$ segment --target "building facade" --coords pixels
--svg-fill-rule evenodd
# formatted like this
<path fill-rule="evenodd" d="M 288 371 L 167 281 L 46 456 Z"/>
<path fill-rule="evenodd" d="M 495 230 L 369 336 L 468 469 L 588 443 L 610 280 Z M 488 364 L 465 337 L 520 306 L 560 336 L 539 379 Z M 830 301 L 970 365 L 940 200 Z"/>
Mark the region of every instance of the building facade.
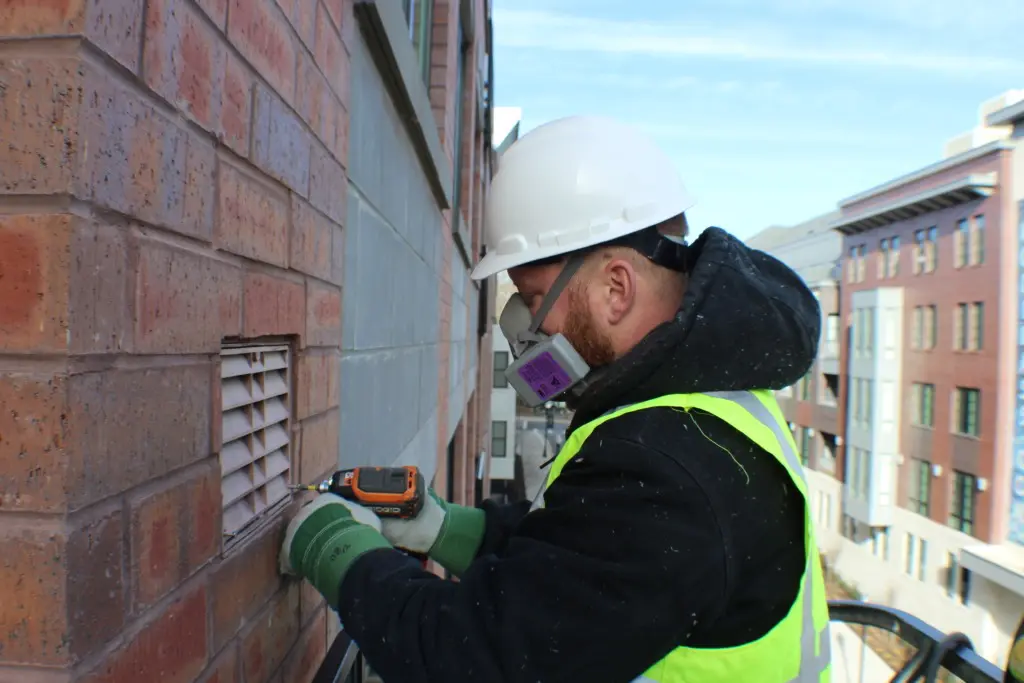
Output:
<path fill-rule="evenodd" d="M 35 3 L 16 3 L 0 14 L 0 30 L 7 41 L 0 68 L 0 447 L 0 679 L 78 681 L 307 681 L 339 624 L 309 585 L 278 576 L 277 557 L 287 519 L 296 507 L 288 483 L 313 482 L 342 465 L 415 463 L 447 498 L 469 504 L 487 494 L 486 465 L 491 444 L 493 282 L 474 283 L 467 274 L 481 254 L 480 226 L 495 158 L 491 146 L 492 37 L 489 0 L 410 0 L 400 3 L 161 0 L 141 4 L 97 0 L 57 12 Z"/>
<path fill-rule="evenodd" d="M 818 299 L 822 313 L 821 336 L 818 355 L 809 373 L 796 384 L 776 393 L 779 404 L 790 426 L 802 460 L 807 471 L 815 517 L 822 528 L 837 528 L 842 502 L 842 484 L 837 470 L 838 454 L 842 446 L 844 433 L 839 417 L 840 347 L 839 285 L 837 281 L 843 238 L 830 227 L 839 212 L 831 212 L 794 226 L 773 226 L 746 240 L 748 245 L 771 254 L 785 263 L 801 276 Z"/>
<path fill-rule="evenodd" d="M 945 159 L 842 201 L 832 227 L 842 235 L 843 264 L 840 297 L 839 412 L 843 441 L 837 471 L 842 481 L 842 516 L 837 527 L 824 527 L 822 542 L 836 571 L 871 599 L 906 609 L 943 630 L 967 632 L 979 652 L 994 661 L 1003 661 L 1024 607 L 1021 588 L 994 568 L 986 574 L 975 571 L 982 555 L 1004 548 L 1009 524 L 1018 373 L 1018 208 L 1021 191 L 1021 148 L 1009 123 L 993 123 L 990 115 L 1016 102 L 1013 93 L 982 105 L 980 126 L 947 144 Z"/>
<path fill-rule="evenodd" d="M 493 374 L 491 381 L 491 420 L 490 477 L 492 496 L 501 499 L 514 498 L 517 494 L 516 478 L 517 438 L 518 433 L 516 419 L 517 395 L 503 374 L 512 361 L 510 345 L 496 326 L 492 334 Z M 500 155 L 519 138 L 522 109 L 515 107 L 494 107 L 494 126 L 492 142 L 497 159 L 496 164 L 500 166 Z M 506 272 L 495 277 L 495 323 L 514 288 Z"/>

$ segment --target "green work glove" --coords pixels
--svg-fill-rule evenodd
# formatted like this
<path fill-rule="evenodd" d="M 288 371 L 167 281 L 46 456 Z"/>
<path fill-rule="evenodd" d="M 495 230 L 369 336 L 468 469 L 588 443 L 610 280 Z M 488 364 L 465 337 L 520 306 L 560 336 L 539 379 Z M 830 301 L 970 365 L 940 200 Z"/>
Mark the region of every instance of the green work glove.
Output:
<path fill-rule="evenodd" d="M 334 494 L 324 493 L 302 508 L 289 523 L 279 557 L 280 571 L 287 575 L 298 575 L 308 580 L 327 600 L 332 607 L 338 604 L 338 592 L 344 575 L 358 557 L 375 549 L 393 547 L 380 532 L 381 522 L 372 511 Z"/>
<path fill-rule="evenodd" d="M 396 546 L 421 554 L 426 554 L 432 559 L 457 576 L 462 574 L 474 559 L 484 535 L 485 515 L 481 509 L 453 504 L 443 500 L 430 488 L 423 507 L 416 517 L 409 519 L 381 518 L 381 529 L 384 537 Z"/>

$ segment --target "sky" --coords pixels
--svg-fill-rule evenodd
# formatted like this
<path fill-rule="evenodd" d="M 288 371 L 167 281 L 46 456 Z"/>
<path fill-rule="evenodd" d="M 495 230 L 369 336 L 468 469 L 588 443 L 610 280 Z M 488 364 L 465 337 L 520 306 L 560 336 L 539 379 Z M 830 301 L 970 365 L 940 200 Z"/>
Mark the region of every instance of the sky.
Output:
<path fill-rule="evenodd" d="M 688 214 L 694 234 L 713 224 L 745 238 L 770 225 L 792 225 L 832 210 L 841 199 L 941 159 L 944 142 L 978 124 L 978 104 L 1011 89 L 1024 88 L 1024 51 L 1019 32 L 1024 22 L 1024 0 L 632 0 L 494 0 L 495 104 L 523 108 L 521 135 L 545 121 L 572 114 L 599 114 L 624 119 L 649 131 L 673 158 L 698 203 Z"/>

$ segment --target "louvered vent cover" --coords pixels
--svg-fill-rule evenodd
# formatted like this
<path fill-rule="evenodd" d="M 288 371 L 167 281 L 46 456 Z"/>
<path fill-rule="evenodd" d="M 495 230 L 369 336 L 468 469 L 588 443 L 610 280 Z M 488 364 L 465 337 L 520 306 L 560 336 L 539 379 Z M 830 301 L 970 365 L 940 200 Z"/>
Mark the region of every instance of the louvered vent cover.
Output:
<path fill-rule="evenodd" d="M 290 355 L 288 346 L 249 347 L 223 349 L 221 363 L 222 422 L 222 444 L 220 458 L 222 472 L 223 532 L 227 535 L 235 535 L 264 511 L 288 496 L 288 475 L 290 467 Z"/>

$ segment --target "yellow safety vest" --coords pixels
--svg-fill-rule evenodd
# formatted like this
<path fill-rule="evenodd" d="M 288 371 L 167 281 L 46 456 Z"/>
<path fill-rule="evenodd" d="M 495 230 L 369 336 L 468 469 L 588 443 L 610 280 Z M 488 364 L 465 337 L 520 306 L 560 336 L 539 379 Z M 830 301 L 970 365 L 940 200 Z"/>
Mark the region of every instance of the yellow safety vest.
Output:
<path fill-rule="evenodd" d="M 591 433 L 604 422 L 627 413 L 647 408 L 666 407 L 686 411 L 697 409 L 711 414 L 731 425 L 772 456 L 785 467 L 805 501 L 805 544 L 807 559 L 801 587 L 786 617 L 760 639 L 738 646 L 715 649 L 676 647 L 632 683 L 715 683 L 720 681 L 770 683 L 828 683 L 831 677 L 829 618 L 823 575 L 816 544 L 804 472 L 796 453 L 796 445 L 771 391 L 748 391 L 669 395 L 614 410 L 583 425 L 572 433 L 553 462 L 544 488 L 550 487 L 564 468 L 575 456 Z M 534 505 L 543 506 L 543 490 Z"/>

